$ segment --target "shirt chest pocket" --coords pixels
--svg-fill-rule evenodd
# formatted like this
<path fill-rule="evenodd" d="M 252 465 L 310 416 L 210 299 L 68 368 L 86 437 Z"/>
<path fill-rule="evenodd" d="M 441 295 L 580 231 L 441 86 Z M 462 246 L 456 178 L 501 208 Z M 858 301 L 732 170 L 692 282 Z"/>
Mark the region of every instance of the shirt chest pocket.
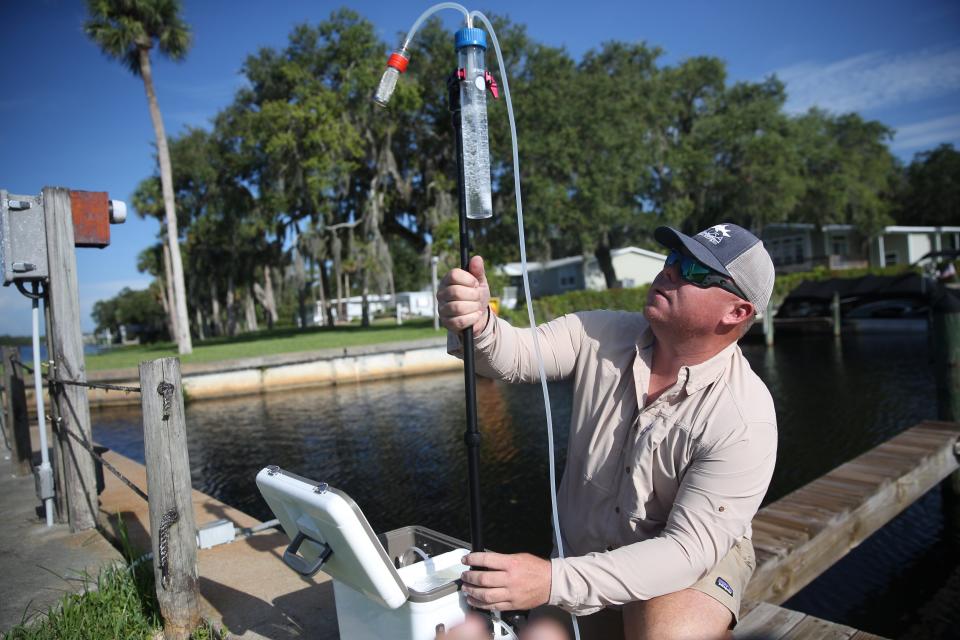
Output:
<path fill-rule="evenodd" d="M 659 506 L 664 496 L 655 496 L 655 489 L 663 484 L 663 476 L 668 470 L 664 468 L 661 458 L 665 455 L 670 456 L 669 452 L 660 451 L 662 446 L 666 446 L 664 440 L 671 428 L 667 419 L 661 415 L 646 416 L 642 414 L 636 426 L 636 435 L 632 443 L 624 452 L 623 480 L 620 493 L 621 501 L 630 517 L 656 520 L 665 519 L 666 515 Z"/>
<path fill-rule="evenodd" d="M 567 456 L 573 455 L 574 468 L 579 465 L 582 476 L 582 482 L 592 490 L 605 494 L 615 494 L 621 481 L 623 472 L 622 451 L 633 442 L 636 404 L 635 396 L 626 385 L 630 380 L 624 376 L 618 386 L 607 388 L 608 398 L 603 398 L 595 404 L 598 408 L 609 405 L 604 401 L 610 398 L 618 398 L 623 400 L 611 411 L 595 409 L 596 413 L 584 422 L 589 426 L 572 434 Z M 583 457 L 577 460 L 579 451 Z"/>

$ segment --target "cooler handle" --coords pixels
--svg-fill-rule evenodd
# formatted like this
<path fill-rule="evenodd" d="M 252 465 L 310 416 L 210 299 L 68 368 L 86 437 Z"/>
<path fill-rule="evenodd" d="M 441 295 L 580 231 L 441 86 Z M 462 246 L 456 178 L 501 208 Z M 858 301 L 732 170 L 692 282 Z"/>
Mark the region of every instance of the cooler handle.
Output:
<path fill-rule="evenodd" d="M 288 566 L 305 577 L 311 577 L 317 572 L 334 551 L 328 545 L 308 536 L 299 530 L 296 536 L 284 552 L 283 559 Z M 296 554 L 300 547 L 305 540 L 310 540 L 321 547 L 321 551 L 316 561 L 310 563 L 304 558 Z"/>

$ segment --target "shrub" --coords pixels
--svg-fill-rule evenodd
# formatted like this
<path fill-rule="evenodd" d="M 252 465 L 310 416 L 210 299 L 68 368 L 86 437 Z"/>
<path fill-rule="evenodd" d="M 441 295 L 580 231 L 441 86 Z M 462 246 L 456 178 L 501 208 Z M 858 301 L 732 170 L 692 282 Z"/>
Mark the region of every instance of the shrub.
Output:
<path fill-rule="evenodd" d="M 535 319 L 537 323 L 545 322 L 576 311 L 603 309 L 641 312 L 644 306 L 649 285 L 644 285 L 639 287 L 602 290 L 579 290 L 552 296 L 547 296 L 533 300 Z M 529 326 L 527 310 L 525 304 L 521 303 L 515 310 L 501 310 L 501 315 L 515 326 Z"/>
<path fill-rule="evenodd" d="M 919 269 L 902 265 L 896 265 L 887 267 L 873 267 L 838 270 L 833 270 L 823 267 L 819 267 L 809 271 L 778 275 L 776 279 L 772 299 L 774 306 L 778 306 L 790 293 L 804 281 L 820 281 L 835 278 L 857 278 L 869 275 L 887 276 L 903 274 L 912 271 L 919 272 Z"/>
<path fill-rule="evenodd" d="M 533 300 L 535 319 L 539 324 L 572 312 L 599 309 L 634 311 L 640 312 L 644 308 L 647 292 L 650 285 L 646 284 L 639 287 L 603 290 L 578 290 L 558 295 L 541 297 Z M 907 266 L 900 265 L 881 268 L 874 267 L 839 270 L 831 270 L 824 267 L 819 267 L 810 271 L 777 275 L 772 298 L 776 307 L 801 283 L 808 280 L 818 281 L 834 278 L 856 278 L 868 275 L 897 275 L 918 270 Z M 516 310 L 502 309 L 499 315 L 515 326 L 529 326 L 526 306 L 522 299 Z"/>

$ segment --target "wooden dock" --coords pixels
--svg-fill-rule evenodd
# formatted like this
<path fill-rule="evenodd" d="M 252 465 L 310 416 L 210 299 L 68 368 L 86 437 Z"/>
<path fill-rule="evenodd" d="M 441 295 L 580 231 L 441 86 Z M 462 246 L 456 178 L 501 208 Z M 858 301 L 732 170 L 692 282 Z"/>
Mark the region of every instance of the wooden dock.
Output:
<path fill-rule="evenodd" d="M 745 615 L 736 635 L 740 638 L 790 638 L 794 637 L 863 638 L 877 637 L 775 606 L 783 603 L 916 500 L 960 468 L 960 423 L 924 422 L 896 436 L 760 510 L 753 521 L 753 541 L 757 558 L 757 568 L 745 594 Z"/>
<path fill-rule="evenodd" d="M 734 640 L 883 640 L 882 637 L 844 625 L 831 622 L 813 616 L 790 610 L 768 603 L 745 603 L 741 610 L 741 619 L 733 634 Z"/>

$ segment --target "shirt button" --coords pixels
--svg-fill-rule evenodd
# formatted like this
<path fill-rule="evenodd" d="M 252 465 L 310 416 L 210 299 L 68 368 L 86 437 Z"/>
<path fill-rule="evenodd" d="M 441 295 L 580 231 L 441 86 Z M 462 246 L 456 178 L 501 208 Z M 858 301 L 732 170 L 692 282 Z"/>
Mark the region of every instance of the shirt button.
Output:
<path fill-rule="evenodd" d="M 631 469 L 632 468 L 628 466 L 625 468 L 625 472 L 628 474 L 630 474 Z"/>
<path fill-rule="evenodd" d="M 620 513 L 620 509 L 618 505 L 616 508 L 615 506 L 615 512 L 619 514 Z"/>
<path fill-rule="evenodd" d="M 614 547 L 611 545 L 609 546 L 605 549 L 609 552 L 614 550 Z"/>

